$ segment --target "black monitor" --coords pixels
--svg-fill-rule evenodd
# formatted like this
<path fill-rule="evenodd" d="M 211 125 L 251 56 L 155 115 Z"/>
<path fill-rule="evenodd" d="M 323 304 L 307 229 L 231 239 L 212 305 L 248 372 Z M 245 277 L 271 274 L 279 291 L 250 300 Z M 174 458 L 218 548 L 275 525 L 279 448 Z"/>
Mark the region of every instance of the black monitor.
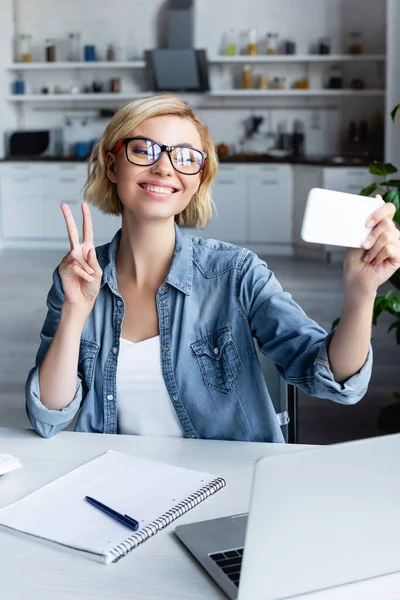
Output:
<path fill-rule="evenodd" d="M 149 90 L 160 91 L 187 92 L 200 92 L 209 91 L 208 65 L 205 50 L 197 50 L 193 48 L 183 49 L 158 49 L 145 51 L 147 85 Z"/>

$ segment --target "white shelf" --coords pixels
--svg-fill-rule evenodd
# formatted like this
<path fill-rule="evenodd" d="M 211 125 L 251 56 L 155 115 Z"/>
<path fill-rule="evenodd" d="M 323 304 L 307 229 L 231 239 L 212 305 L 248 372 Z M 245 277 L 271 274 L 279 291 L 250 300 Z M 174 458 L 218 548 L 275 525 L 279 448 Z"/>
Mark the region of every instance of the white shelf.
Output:
<path fill-rule="evenodd" d="M 140 69 L 145 67 L 145 60 L 136 60 L 134 61 L 112 61 L 102 62 L 98 61 L 78 62 L 26 62 L 14 63 L 6 67 L 8 71 L 19 71 L 42 70 L 57 70 L 90 69 Z"/>
<path fill-rule="evenodd" d="M 196 95 L 204 98 L 211 97 L 289 97 L 336 97 L 351 96 L 355 97 L 368 96 L 384 96 L 386 90 L 380 89 L 365 89 L 361 90 L 345 89 L 310 89 L 306 90 L 300 89 L 287 89 L 281 90 L 271 89 L 263 90 L 251 89 L 247 90 L 237 89 L 231 90 L 213 90 L 207 93 L 198 93 L 190 94 L 189 92 L 177 93 L 177 95 L 192 97 Z M 102 101 L 128 101 L 137 98 L 147 97 L 160 92 L 144 91 L 142 92 L 133 92 L 128 94 L 120 93 L 57 94 L 12 94 L 7 96 L 7 100 L 13 102 L 60 102 L 64 101 L 77 102 Z"/>
<path fill-rule="evenodd" d="M 79 102 L 111 100 L 119 101 L 122 100 L 131 100 L 137 98 L 146 97 L 156 93 L 149 91 L 147 92 L 133 92 L 129 94 L 119 93 L 98 93 L 62 94 L 12 94 L 7 97 L 7 100 L 13 102 L 59 102 L 64 101 Z"/>
<path fill-rule="evenodd" d="M 292 96 L 300 97 L 325 96 L 329 97 L 352 96 L 382 96 L 385 94 L 385 90 L 381 89 L 365 89 L 361 90 L 347 89 L 285 89 L 281 90 L 277 89 L 269 89 L 265 90 L 251 89 L 247 90 L 237 89 L 232 90 L 214 90 L 209 93 L 210 96 L 217 97 L 255 97 Z"/>
<path fill-rule="evenodd" d="M 210 64 L 215 64 L 270 63 L 292 63 L 296 62 L 305 63 L 355 62 L 386 61 L 386 55 L 382 54 L 369 54 L 351 55 L 347 54 L 341 55 L 312 55 L 307 55 L 223 55 L 213 56 L 208 59 Z"/>
<path fill-rule="evenodd" d="M 208 62 L 212 64 L 275 63 L 306 63 L 359 62 L 377 61 L 384 62 L 387 56 L 383 54 L 339 55 L 310 55 L 216 55 L 209 57 Z M 145 67 L 145 60 L 135 60 L 131 61 L 112 61 L 48 62 L 24 62 L 12 63 L 5 68 L 9 71 L 58 70 L 91 69 L 141 69 Z"/>

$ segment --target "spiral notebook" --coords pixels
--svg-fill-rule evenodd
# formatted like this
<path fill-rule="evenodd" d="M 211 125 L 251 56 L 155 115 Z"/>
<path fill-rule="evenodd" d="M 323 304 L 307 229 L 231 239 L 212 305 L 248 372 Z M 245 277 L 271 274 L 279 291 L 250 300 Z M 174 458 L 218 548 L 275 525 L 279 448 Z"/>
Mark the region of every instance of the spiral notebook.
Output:
<path fill-rule="evenodd" d="M 90 554 L 95 558 L 107 564 L 116 561 L 163 529 L 176 519 L 225 486 L 225 479 L 205 473 L 174 466 L 164 463 L 133 457 L 110 449 L 104 454 L 10 505 L 0 510 L 0 525 L 4 526 Z M 131 516 L 140 522 L 139 530 L 135 533 L 86 502 L 84 496 L 91 496 L 117 511 Z"/>

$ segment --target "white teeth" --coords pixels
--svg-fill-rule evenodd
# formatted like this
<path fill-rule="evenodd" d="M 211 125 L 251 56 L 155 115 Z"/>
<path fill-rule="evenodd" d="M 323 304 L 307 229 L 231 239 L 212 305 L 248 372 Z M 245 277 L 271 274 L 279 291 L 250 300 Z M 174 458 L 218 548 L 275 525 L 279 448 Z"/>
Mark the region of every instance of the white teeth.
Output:
<path fill-rule="evenodd" d="M 173 192 L 174 191 L 172 188 L 168 188 L 151 185 L 146 185 L 145 183 L 142 187 L 147 190 L 152 192 L 164 194 L 169 194 Z"/>

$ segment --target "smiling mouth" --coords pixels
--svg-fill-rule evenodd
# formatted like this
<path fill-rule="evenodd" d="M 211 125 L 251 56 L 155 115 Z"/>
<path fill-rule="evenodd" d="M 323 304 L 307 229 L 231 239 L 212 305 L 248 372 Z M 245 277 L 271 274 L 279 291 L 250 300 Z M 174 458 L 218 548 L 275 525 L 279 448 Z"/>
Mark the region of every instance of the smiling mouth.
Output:
<path fill-rule="evenodd" d="M 140 188 L 153 193 L 169 195 L 178 191 L 178 189 L 169 187 L 158 186 L 150 184 L 142 183 L 138 184 Z"/>

